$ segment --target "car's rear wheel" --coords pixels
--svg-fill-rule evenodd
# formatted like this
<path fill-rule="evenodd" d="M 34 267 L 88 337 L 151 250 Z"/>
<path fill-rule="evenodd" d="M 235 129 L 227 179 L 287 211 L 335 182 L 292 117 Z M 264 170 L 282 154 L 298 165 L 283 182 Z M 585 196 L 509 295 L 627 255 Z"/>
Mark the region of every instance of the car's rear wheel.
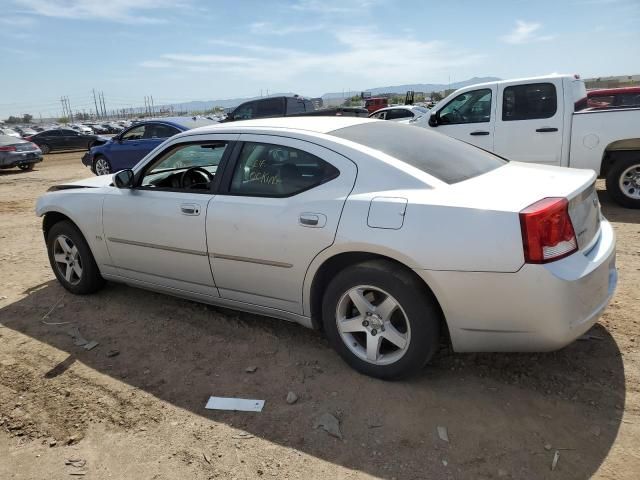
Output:
<path fill-rule="evenodd" d="M 607 175 L 606 180 L 606 187 L 608 192 L 615 202 L 625 207 L 637 209 L 640 208 L 640 158 L 627 158 L 617 160 L 612 166 Z"/>
<path fill-rule="evenodd" d="M 39 147 L 43 154 L 47 154 L 50 153 L 51 149 L 50 149 L 49 145 L 45 144 L 40 144 Z"/>
<path fill-rule="evenodd" d="M 384 379 L 400 378 L 414 373 L 424 366 L 436 352 L 439 342 L 440 312 L 435 301 L 413 275 L 401 266 L 381 259 L 361 263 L 347 268 L 334 277 L 325 291 L 323 302 L 323 325 L 330 343 L 349 365 L 364 374 Z"/>
<path fill-rule="evenodd" d="M 112 169 L 109 161 L 105 157 L 100 155 L 94 159 L 93 169 L 96 175 L 106 175 L 112 173 Z"/>
<path fill-rule="evenodd" d="M 87 294 L 95 292 L 103 286 L 104 282 L 87 242 L 75 225 L 68 221 L 61 221 L 52 226 L 47 235 L 47 247 L 50 264 L 55 275 L 64 288 L 75 294 Z"/>
<path fill-rule="evenodd" d="M 19 168 L 24 171 L 28 171 L 33 170 L 34 166 L 35 165 L 31 163 L 29 164 L 23 164 L 19 165 Z"/>

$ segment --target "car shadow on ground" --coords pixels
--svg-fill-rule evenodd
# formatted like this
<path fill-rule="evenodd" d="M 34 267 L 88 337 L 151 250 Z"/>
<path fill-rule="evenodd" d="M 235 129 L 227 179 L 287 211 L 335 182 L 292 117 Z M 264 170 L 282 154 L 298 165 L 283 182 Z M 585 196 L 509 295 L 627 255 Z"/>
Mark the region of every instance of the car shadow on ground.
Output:
<path fill-rule="evenodd" d="M 68 353 L 68 358 L 56 365 L 39 365 L 38 382 L 56 382 L 55 393 L 73 379 L 69 372 L 77 362 L 202 418 L 232 425 L 251 434 L 335 464 L 383 478 L 495 478 L 504 464 L 514 478 L 548 478 L 555 451 L 561 453 L 554 478 L 588 478 L 599 468 L 616 438 L 625 402 L 625 379 L 621 356 L 615 341 L 602 326 L 595 326 L 587 340 L 575 342 L 559 352 L 540 354 L 453 354 L 445 347 L 417 378 L 387 383 L 363 376 L 347 367 L 329 347 L 321 334 L 290 323 L 202 305 L 112 283 L 93 296 L 72 296 L 52 281 L 28 290 L 23 299 L 0 309 L 3 326 Z M 265 409 L 260 413 L 210 411 L 203 408 L 210 395 L 266 399 Z M 342 440 L 314 427 L 314 419 L 327 411 L 340 419 Z M 69 329 L 76 326 L 86 340 L 96 340 L 100 345 L 89 351 L 74 345 Z M 68 434 L 78 429 L 77 418 L 60 418 Z M 45 399 L 48 405 L 69 401 L 56 393 Z M 296 392 L 300 399 L 292 406 L 284 400 L 290 390 Z M 25 342 L 24 337 L 14 335 L 17 352 Z M 84 382 L 82 388 L 91 404 L 91 386 Z M 439 436 L 438 427 L 447 428 L 448 442 Z M 118 416 L 105 413 L 105 421 L 117 423 Z M 250 366 L 258 367 L 254 374 L 244 371 Z M 34 381 L 24 383 L 26 395 Z M 38 357 L 24 361 L 42 362 Z"/>
<path fill-rule="evenodd" d="M 597 191 L 603 214 L 610 222 L 632 223 L 636 224 L 640 223 L 640 210 L 625 208 L 620 206 L 614 202 L 604 189 L 600 189 Z"/>

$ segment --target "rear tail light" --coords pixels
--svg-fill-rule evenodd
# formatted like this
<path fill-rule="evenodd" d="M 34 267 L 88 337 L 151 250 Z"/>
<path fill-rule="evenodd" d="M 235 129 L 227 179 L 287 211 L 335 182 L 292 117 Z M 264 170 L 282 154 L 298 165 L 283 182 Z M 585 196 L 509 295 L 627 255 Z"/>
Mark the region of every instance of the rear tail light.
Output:
<path fill-rule="evenodd" d="M 39 147 L 38 145 L 32 142 L 30 142 L 31 147 L 34 149 L 38 149 Z"/>
<path fill-rule="evenodd" d="M 546 198 L 531 205 L 519 213 L 523 242 L 524 254 L 526 263 L 543 264 L 563 258 L 577 251 L 577 242 L 574 229 L 568 211 L 568 200 L 564 198 Z"/>
<path fill-rule="evenodd" d="M 17 150 L 15 146 L 0 146 L 0 152 L 13 152 Z"/>
<path fill-rule="evenodd" d="M 32 136 L 28 136 L 23 138 L 25 139 L 23 140 L 32 141 Z"/>

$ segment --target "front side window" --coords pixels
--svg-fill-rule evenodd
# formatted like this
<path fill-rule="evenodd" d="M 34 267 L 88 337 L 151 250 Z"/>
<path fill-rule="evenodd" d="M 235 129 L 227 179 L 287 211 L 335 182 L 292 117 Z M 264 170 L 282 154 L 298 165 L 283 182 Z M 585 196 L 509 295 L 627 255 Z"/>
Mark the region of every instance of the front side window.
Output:
<path fill-rule="evenodd" d="M 213 141 L 204 143 L 180 145 L 161 155 L 147 167 L 141 182 L 141 187 L 156 188 L 209 190 L 217 169 L 228 146 L 228 142 L 222 141 Z"/>
<path fill-rule="evenodd" d="M 439 122 L 444 125 L 453 124 L 481 123 L 490 121 L 492 93 L 491 89 L 481 89 L 462 93 L 449 102 L 439 113 Z"/>
<path fill-rule="evenodd" d="M 144 138 L 168 138 L 181 132 L 177 129 L 167 125 L 157 124 L 159 125 L 147 125 L 144 132 Z"/>
<path fill-rule="evenodd" d="M 77 136 L 78 134 L 78 132 L 74 130 L 62 130 L 62 134 L 65 136 Z"/>
<path fill-rule="evenodd" d="M 556 89 L 554 85 L 550 83 L 538 83 L 505 87 L 503 96 L 502 121 L 511 121 L 549 118 L 554 116 L 557 110 L 557 100 Z"/>
<path fill-rule="evenodd" d="M 133 128 L 122 135 L 122 140 L 126 141 L 129 140 L 139 140 L 143 138 L 145 133 L 146 126 L 144 125 L 140 125 L 140 126 Z"/>
<path fill-rule="evenodd" d="M 230 193 L 251 196 L 265 196 L 278 197 L 291 196 L 332 180 L 339 175 L 339 171 L 332 165 L 311 154 L 294 148 L 272 144 L 249 143 L 244 144 L 238 160 L 231 184 Z"/>

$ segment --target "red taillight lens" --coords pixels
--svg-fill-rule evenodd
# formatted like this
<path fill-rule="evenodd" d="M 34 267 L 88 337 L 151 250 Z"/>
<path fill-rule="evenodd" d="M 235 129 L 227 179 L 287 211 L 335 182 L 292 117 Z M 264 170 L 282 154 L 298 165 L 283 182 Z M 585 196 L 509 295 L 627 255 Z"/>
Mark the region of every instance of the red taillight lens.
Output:
<path fill-rule="evenodd" d="M 568 200 L 564 198 L 546 198 L 531 205 L 520 212 L 520 220 L 523 242 L 525 262 L 538 264 L 550 262 L 567 256 L 577 251 L 577 242 L 573 226 L 568 211 Z"/>
<path fill-rule="evenodd" d="M 0 152 L 9 152 L 16 151 L 16 147 L 14 146 L 0 146 Z"/>
<path fill-rule="evenodd" d="M 32 136 L 28 136 L 23 138 L 25 139 L 23 140 L 32 141 Z"/>

